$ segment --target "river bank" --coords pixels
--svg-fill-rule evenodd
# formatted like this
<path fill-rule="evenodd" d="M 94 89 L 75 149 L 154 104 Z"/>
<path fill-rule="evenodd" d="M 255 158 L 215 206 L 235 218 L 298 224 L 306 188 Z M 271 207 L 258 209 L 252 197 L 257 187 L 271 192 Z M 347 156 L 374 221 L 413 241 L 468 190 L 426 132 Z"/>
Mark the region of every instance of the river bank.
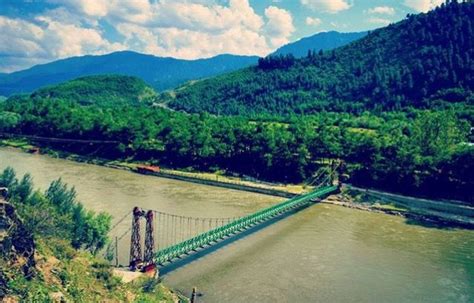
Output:
<path fill-rule="evenodd" d="M 359 188 L 348 185 L 344 185 L 338 195 L 332 195 L 321 201 L 321 203 L 336 205 L 348 208 L 403 217 L 410 223 L 416 223 L 431 227 L 474 229 L 474 207 L 461 202 L 437 201 L 404 196 L 372 190 Z"/>
<path fill-rule="evenodd" d="M 164 167 L 161 167 L 159 172 L 146 172 L 145 174 L 206 185 L 215 186 L 258 193 L 286 198 L 290 198 L 296 195 L 311 191 L 314 187 L 301 184 L 278 184 L 261 181 L 250 178 L 243 179 L 238 177 L 215 173 L 191 171 L 187 171 Z M 0 146 L 15 148 L 30 153 L 39 153 L 47 156 L 108 167 L 118 169 L 130 171 L 137 173 L 144 173 L 138 171 L 136 167 L 145 164 L 140 162 L 128 161 L 111 160 L 95 157 L 90 157 L 67 152 L 38 147 L 25 140 L 17 139 L 4 139 L 0 141 Z"/>
<path fill-rule="evenodd" d="M 453 228 L 429 228 L 420 224 L 409 224 L 405 218 L 368 211 L 360 211 L 334 205 L 318 203 L 297 213 L 169 273 L 163 276 L 163 284 L 188 296 L 194 286 L 203 294 L 198 301 L 207 302 L 377 302 L 388 297 L 390 302 L 472 302 L 472 294 L 474 234 L 472 230 Z M 38 155 L 33 155 L 12 149 L 0 148 L 0 170 L 10 166 L 16 169 L 18 178 L 29 171 L 37 188 L 44 191 L 52 181 L 60 177 L 76 189 L 78 198 L 86 208 L 98 212 L 107 210 L 117 221 L 136 206 L 184 216 L 220 218 L 242 216 L 279 203 L 284 199 L 270 196 L 130 173 L 126 171 Z M 130 240 L 128 236 L 119 241 L 119 264 L 127 264 Z M 131 219 L 123 220 L 111 233 L 111 237 L 123 235 L 130 227 Z M 167 246 L 167 238 L 163 228 L 157 228 L 158 235 L 156 243 L 159 247 Z"/>
<path fill-rule="evenodd" d="M 375 191 L 345 186 L 341 194 L 327 198 L 321 202 L 355 209 L 404 217 L 408 220 L 423 222 L 428 225 L 436 225 L 448 227 L 457 227 L 474 229 L 474 208 L 457 202 L 443 201 L 435 201 L 380 192 L 378 196 L 374 195 Z M 302 185 L 274 184 L 265 182 L 245 180 L 235 177 L 222 175 L 214 173 L 192 172 L 166 168 L 161 168 L 159 172 L 138 172 L 137 167 L 144 163 L 118 161 L 84 156 L 35 146 L 24 140 L 5 139 L 0 141 L 0 146 L 17 149 L 28 153 L 32 152 L 55 158 L 59 158 L 77 162 L 85 163 L 165 178 L 200 184 L 268 195 L 277 197 L 290 198 L 296 195 L 311 191 L 313 187 Z M 408 200 L 401 203 L 401 199 Z"/>

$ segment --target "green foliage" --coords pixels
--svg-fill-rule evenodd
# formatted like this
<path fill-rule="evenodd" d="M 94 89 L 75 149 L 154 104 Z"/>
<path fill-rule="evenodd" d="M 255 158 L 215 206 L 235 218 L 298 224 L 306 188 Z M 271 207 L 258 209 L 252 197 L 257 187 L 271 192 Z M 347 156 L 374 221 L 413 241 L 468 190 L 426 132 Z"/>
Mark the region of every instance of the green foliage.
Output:
<path fill-rule="evenodd" d="M 7 168 L 0 175 L 1 185 L 10 185 L 10 202 L 15 205 L 16 211 L 25 226 L 27 231 L 33 234 L 36 248 L 35 257 L 36 264 L 35 275 L 26 276 L 23 271 L 21 260 L 10 258 L 10 255 L 0 256 L 0 298 L 7 297 L 7 301 L 32 302 L 57 302 L 58 300 L 70 302 L 100 302 L 106 298 L 108 302 L 124 302 L 129 300 L 131 296 L 152 302 L 173 302 L 173 295 L 162 286 L 153 288 L 150 293 L 144 294 L 141 285 L 133 285 L 123 284 L 119 278 L 113 275 L 111 266 L 105 261 L 94 257 L 90 252 L 95 253 L 106 244 L 106 235 L 110 228 L 110 216 L 103 213 L 97 215 L 90 211 L 86 211 L 75 199 L 75 192 L 60 180 L 53 181 L 46 194 L 36 191 L 32 192 L 32 178 L 27 174 L 18 182 L 14 169 Z M 89 251 L 81 251 L 73 248 L 72 243 L 78 248 L 83 248 Z M 77 226 L 80 226 L 81 234 L 77 234 Z"/>
<path fill-rule="evenodd" d="M 91 104 L 115 104 L 119 103 L 128 104 L 137 104 L 143 102 L 152 102 L 156 95 L 153 89 L 144 82 L 138 78 L 129 76 L 109 75 L 101 75 L 99 76 L 90 76 L 80 78 L 57 85 L 39 89 L 30 96 L 34 99 L 38 99 L 45 98 L 67 100 L 77 102 L 84 105 Z"/>
<path fill-rule="evenodd" d="M 76 203 L 77 205 L 76 198 L 76 193 L 74 187 L 68 189 L 67 185 L 62 182 L 61 178 L 53 181 L 50 185 L 46 191 L 45 196 L 62 214 L 72 212 Z"/>
<path fill-rule="evenodd" d="M 85 248 L 95 254 L 101 249 L 104 248 L 108 241 L 107 234 L 110 228 L 111 222 L 111 216 L 104 213 L 100 213 L 96 215 L 91 211 L 87 211 L 79 204 L 75 206 L 73 213 L 73 221 L 74 223 L 72 245 L 76 248 Z"/>
<path fill-rule="evenodd" d="M 110 264 L 102 261 L 98 261 L 94 263 L 93 262 L 92 267 L 96 269 L 95 274 L 96 278 L 100 280 L 103 283 L 108 290 L 116 289 L 115 288 L 120 285 L 120 278 L 113 276 L 112 272 L 110 270 Z"/>
<path fill-rule="evenodd" d="M 14 192 L 18 199 L 23 202 L 27 201 L 30 196 L 32 192 L 33 188 L 32 178 L 30 174 L 25 174 L 22 178 L 20 182 L 18 183 L 14 189 Z"/>
<path fill-rule="evenodd" d="M 214 170 L 218 169 L 271 181 L 298 182 L 309 180 L 320 165 L 317 160 L 321 158 L 339 158 L 346 161 L 350 182 L 366 186 L 375 186 L 405 193 L 438 196 L 453 198 L 472 199 L 470 187 L 473 181 L 470 177 L 446 178 L 448 171 L 439 168 L 453 160 L 459 147 L 467 142 L 470 121 L 466 120 L 469 116 L 462 106 L 447 110 L 428 111 L 384 112 L 377 114 L 365 112 L 358 115 L 346 113 L 322 113 L 303 116 L 277 117 L 255 120 L 239 117 L 217 117 L 206 114 L 192 115 L 169 111 L 155 107 L 118 105 L 114 106 L 89 105 L 85 106 L 70 102 L 44 99 L 38 100 L 25 99 L 20 101 L 6 101 L 5 106 L 21 115 L 22 119 L 17 129 L 22 133 L 56 137 L 104 140 L 115 140 L 116 144 L 87 145 L 80 143 L 61 144 L 49 143 L 50 148 L 113 159 L 132 159 L 180 168 L 191 167 L 198 170 Z M 62 213 L 74 210 L 75 193 L 73 189 L 66 189 L 61 181 L 55 181 L 47 191 L 47 195 Z M 101 232 L 84 218 L 74 232 L 78 241 L 90 247 L 90 235 L 82 230 L 86 227 L 92 233 Z M 4 178 L 8 184 L 12 178 L 6 174 Z M 79 217 L 88 218 L 84 211 Z M 74 125 L 65 123 L 64 121 L 74 121 Z M 82 212 L 81 208 L 76 208 L 75 212 Z"/>
<path fill-rule="evenodd" d="M 163 95 L 163 99 L 169 101 L 173 108 L 190 112 L 200 112 L 204 111 L 219 114 L 256 116 L 265 113 L 283 115 L 289 115 L 293 113 L 314 113 L 322 111 L 331 111 L 360 113 L 366 110 L 376 111 L 405 109 L 410 107 L 423 108 L 443 107 L 453 103 L 464 103 L 472 106 L 474 86 L 474 3 L 453 1 L 426 14 L 410 15 L 405 20 L 371 32 L 365 37 L 350 44 L 332 51 L 316 53 L 311 51 L 306 58 L 296 60 L 290 56 L 272 56 L 259 60 L 258 66 L 190 84 L 176 90 L 174 95 Z"/>
<path fill-rule="evenodd" d="M 148 278 L 150 279 L 146 279 L 143 283 L 143 287 L 142 285 L 143 292 L 148 293 L 152 293 L 154 290 L 155 292 L 156 287 L 159 283 L 159 281 L 157 279 L 153 278 Z"/>
<path fill-rule="evenodd" d="M 420 148 L 420 154 L 426 157 L 435 156 L 442 158 L 451 154 L 456 147 L 456 144 L 466 139 L 466 135 L 469 128 L 468 124 L 457 120 L 453 112 L 424 112 L 414 121 L 413 130 L 413 143 Z"/>
<path fill-rule="evenodd" d="M 268 56 L 265 58 L 260 58 L 258 61 L 258 67 L 263 70 L 282 69 L 287 69 L 291 67 L 295 64 L 295 58 L 292 54 L 289 54 L 285 55 L 272 55 Z"/>
<path fill-rule="evenodd" d="M 33 192 L 33 184 L 31 176 L 28 174 L 24 175 L 21 181 L 17 181 L 15 171 L 11 168 L 6 168 L 0 176 L 0 186 L 5 186 L 9 188 L 9 193 L 11 201 L 21 206 L 19 212 L 24 219 L 26 227 L 35 235 L 48 236 L 54 236 L 69 239 L 73 247 L 77 249 L 82 248 L 87 250 L 94 254 L 106 246 L 108 239 L 107 235 L 111 224 L 111 219 L 110 215 L 103 213 L 96 214 L 91 211 L 86 211 L 81 204 L 76 199 L 76 193 L 74 188 L 70 188 L 60 179 L 53 181 L 44 194 L 37 191 Z"/>
<path fill-rule="evenodd" d="M 176 300 L 170 300 L 170 296 L 166 292 L 163 286 L 157 279 L 149 278 L 143 278 L 138 281 L 137 286 L 141 289 L 141 293 L 135 298 L 135 302 L 146 303 L 151 302 L 149 303 L 156 302 L 176 302 Z M 179 302 L 188 302 L 188 298 L 180 298 Z"/>
<path fill-rule="evenodd" d="M 17 295 L 24 299 L 23 302 L 52 302 L 51 297 L 50 299 L 48 288 L 44 286 L 44 284 L 39 281 L 32 281 L 27 279 L 21 274 L 16 274 L 13 279 L 9 280 L 7 287 L 9 292 Z"/>
<path fill-rule="evenodd" d="M 18 114 L 10 112 L 0 112 L 0 132 L 3 131 L 8 131 L 13 129 L 17 126 L 20 119 L 20 117 Z"/>
<path fill-rule="evenodd" d="M 10 193 L 9 194 L 11 195 L 13 189 L 17 187 L 18 181 L 16 178 L 16 174 L 13 168 L 9 167 L 7 167 L 2 173 L 0 176 L 0 187 L 6 187 L 10 189 Z"/>

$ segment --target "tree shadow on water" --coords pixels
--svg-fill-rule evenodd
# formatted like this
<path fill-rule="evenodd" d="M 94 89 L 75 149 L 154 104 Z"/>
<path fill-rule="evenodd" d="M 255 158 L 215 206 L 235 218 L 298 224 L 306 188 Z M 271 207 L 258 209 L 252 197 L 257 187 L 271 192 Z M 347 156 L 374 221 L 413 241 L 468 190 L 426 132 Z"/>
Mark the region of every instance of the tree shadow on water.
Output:
<path fill-rule="evenodd" d="M 454 230 L 465 229 L 474 230 L 474 225 L 472 224 L 459 222 L 451 221 L 432 216 L 421 215 L 413 214 L 405 214 L 405 223 L 409 225 L 416 225 L 421 226 L 427 228 L 432 228 L 446 230 Z"/>

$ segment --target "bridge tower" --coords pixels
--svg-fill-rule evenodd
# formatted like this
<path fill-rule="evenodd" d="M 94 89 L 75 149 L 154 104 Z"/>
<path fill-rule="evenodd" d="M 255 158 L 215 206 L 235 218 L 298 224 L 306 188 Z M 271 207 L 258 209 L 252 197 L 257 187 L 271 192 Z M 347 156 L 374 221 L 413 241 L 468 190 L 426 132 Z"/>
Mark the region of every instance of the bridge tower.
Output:
<path fill-rule="evenodd" d="M 154 214 L 152 210 L 149 210 L 146 214 L 146 224 L 145 243 L 145 247 L 144 260 L 145 264 L 149 265 L 153 262 L 154 250 L 155 245 L 154 242 Z"/>
<path fill-rule="evenodd" d="M 135 270 L 139 268 L 146 270 L 153 268 L 153 260 L 155 249 L 154 213 L 152 210 L 146 211 L 136 206 L 133 210 L 132 229 L 130 251 L 130 259 L 129 266 L 131 270 Z M 140 222 L 142 218 L 146 218 L 145 233 L 145 246 L 144 255 L 142 255 L 141 226 Z"/>
<path fill-rule="evenodd" d="M 142 209 L 138 207 L 134 207 L 133 211 L 132 226 L 131 240 L 130 251 L 130 260 L 129 264 L 131 269 L 135 270 L 138 264 L 142 262 L 142 249 L 141 245 L 140 226 L 140 220 L 144 213 Z"/>

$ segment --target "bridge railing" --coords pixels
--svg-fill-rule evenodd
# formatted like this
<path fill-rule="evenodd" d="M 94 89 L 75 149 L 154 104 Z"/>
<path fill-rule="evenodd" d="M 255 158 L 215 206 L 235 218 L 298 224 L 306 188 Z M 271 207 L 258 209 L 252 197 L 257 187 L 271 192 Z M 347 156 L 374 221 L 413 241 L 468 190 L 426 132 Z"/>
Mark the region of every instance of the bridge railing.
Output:
<path fill-rule="evenodd" d="M 155 255 L 154 260 L 155 264 L 162 264 L 182 255 L 190 252 L 210 243 L 218 240 L 261 222 L 281 214 L 300 207 L 308 203 L 310 199 L 321 197 L 333 192 L 337 190 L 337 186 L 326 186 L 308 194 L 292 198 L 282 203 L 275 205 L 252 214 L 238 219 L 220 227 L 208 231 L 182 242 L 159 251 Z"/>

